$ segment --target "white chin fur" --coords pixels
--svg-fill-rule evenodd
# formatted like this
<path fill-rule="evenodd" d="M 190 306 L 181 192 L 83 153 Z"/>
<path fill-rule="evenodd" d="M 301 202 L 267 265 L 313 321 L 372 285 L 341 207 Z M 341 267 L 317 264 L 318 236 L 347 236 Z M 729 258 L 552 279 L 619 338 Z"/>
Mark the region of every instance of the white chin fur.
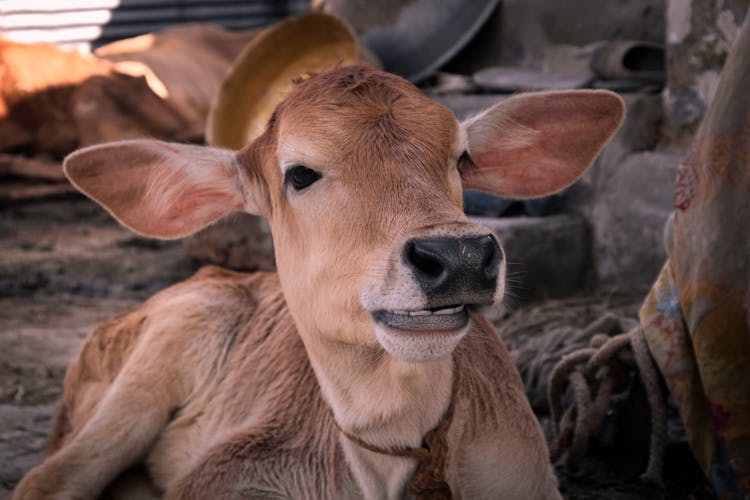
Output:
<path fill-rule="evenodd" d="M 405 331 L 397 331 L 378 323 L 374 323 L 375 336 L 382 347 L 391 355 L 405 362 L 425 362 L 434 361 L 450 356 L 458 344 L 468 332 L 471 322 L 463 328 L 455 332 L 438 334 L 430 333 L 409 333 Z"/>

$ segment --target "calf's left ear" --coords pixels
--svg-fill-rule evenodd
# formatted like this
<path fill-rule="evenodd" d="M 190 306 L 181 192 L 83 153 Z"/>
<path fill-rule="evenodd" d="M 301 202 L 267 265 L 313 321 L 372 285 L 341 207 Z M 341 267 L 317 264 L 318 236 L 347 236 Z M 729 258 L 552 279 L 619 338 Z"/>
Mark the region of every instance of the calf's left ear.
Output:
<path fill-rule="evenodd" d="M 620 125 L 624 115 L 623 100 L 612 92 L 596 90 L 579 90 L 520 94 L 504 100 L 475 117 L 460 124 L 466 133 L 471 162 L 463 162 L 460 168 L 464 188 L 476 189 L 511 198 L 530 198 L 548 195 L 568 187 L 582 175 Z"/>

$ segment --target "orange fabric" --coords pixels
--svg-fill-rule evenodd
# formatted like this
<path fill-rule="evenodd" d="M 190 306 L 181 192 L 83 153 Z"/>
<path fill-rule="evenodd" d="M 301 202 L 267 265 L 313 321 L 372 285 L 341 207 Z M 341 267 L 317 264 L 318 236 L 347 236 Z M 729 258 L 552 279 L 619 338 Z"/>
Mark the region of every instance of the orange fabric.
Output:
<path fill-rule="evenodd" d="M 746 19 L 732 52 L 728 58 L 716 96 L 678 173 L 674 219 L 670 222 L 666 239 L 668 259 L 639 313 L 648 344 L 683 419 L 691 448 L 720 498 L 743 498 L 750 493 L 750 98 L 750 19 Z"/>

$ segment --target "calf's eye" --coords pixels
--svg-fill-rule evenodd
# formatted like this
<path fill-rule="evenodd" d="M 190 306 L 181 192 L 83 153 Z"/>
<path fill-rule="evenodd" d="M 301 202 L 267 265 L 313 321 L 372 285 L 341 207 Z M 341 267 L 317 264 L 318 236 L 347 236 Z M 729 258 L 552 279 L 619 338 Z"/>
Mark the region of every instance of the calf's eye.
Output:
<path fill-rule="evenodd" d="M 460 173 L 464 173 L 473 168 L 475 168 L 475 165 L 468 152 L 465 149 L 459 157 L 457 163 L 457 167 Z"/>
<path fill-rule="evenodd" d="M 291 185 L 296 191 L 302 190 L 315 182 L 323 176 L 320 173 L 314 170 L 301 165 L 297 165 L 286 170 L 284 178 L 284 184 L 287 186 Z"/>

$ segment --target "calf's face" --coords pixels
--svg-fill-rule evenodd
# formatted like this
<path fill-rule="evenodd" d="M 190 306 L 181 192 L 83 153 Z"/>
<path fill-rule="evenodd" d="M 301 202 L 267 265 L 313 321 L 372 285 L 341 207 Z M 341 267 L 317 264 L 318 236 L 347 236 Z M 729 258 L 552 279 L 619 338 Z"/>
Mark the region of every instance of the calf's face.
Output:
<path fill-rule="evenodd" d="M 410 361 L 434 359 L 448 354 L 469 327 L 466 307 L 487 304 L 502 295 L 504 268 L 501 249 L 488 230 L 469 223 L 462 209 L 462 186 L 459 168 L 468 168 L 466 136 L 450 111 L 425 97 L 411 85 L 395 77 L 363 71 L 327 75 L 299 83 L 278 112 L 271 131 L 275 155 L 263 162 L 265 176 L 270 179 L 271 219 L 279 272 L 288 302 L 299 323 L 321 335 L 342 341 L 384 349 L 394 356 Z"/>
<path fill-rule="evenodd" d="M 430 361 L 448 356 L 469 328 L 468 310 L 503 298 L 505 265 L 502 247 L 489 231 L 468 221 L 462 210 L 462 187 L 472 187 L 505 196 L 524 197 L 547 195 L 571 184 L 581 175 L 622 120 L 622 101 L 610 92 L 588 91 L 528 94 L 508 99 L 460 125 L 449 110 L 423 96 L 417 88 L 397 77 L 357 65 L 313 76 L 295 86 L 276 112 L 264 134 L 237 154 L 221 150 L 146 141 L 128 141 L 93 147 L 75 153 L 66 160 L 65 169 L 74 184 L 111 211 L 124 224 L 141 233 L 159 237 L 178 237 L 195 231 L 223 215 L 240 209 L 267 216 L 271 224 L 280 279 L 289 307 L 304 338 L 319 338 L 382 350 L 404 361 Z"/>

